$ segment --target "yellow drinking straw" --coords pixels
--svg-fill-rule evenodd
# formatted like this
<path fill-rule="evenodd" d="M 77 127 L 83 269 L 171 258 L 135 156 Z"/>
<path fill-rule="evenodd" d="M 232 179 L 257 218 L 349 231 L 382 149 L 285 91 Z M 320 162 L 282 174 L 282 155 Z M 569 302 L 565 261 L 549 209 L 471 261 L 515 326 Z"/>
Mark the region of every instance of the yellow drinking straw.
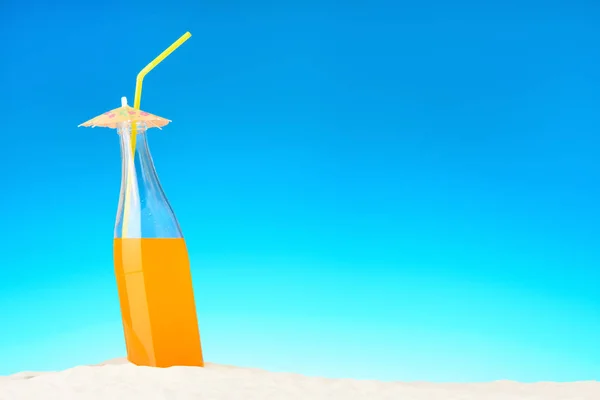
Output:
<path fill-rule="evenodd" d="M 138 73 L 136 80 L 136 84 L 133 108 L 140 110 L 143 79 L 148 73 L 168 56 L 182 44 L 191 37 L 191 32 L 187 32 L 182 36 L 159 55 Z M 136 142 L 136 135 L 137 128 L 136 124 L 132 124 L 132 151 L 135 152 Z"/>
<path fill-rule="evenodd" d="M 143 79 L 149 72 L 167 57 L 182 44 L 191 37 L 191 32 L 187 32 L 183 35 L 147 65 L 138 73 L 136 80 L 136 84 L 133 108 L 140 110 Z M 124 238 L 127 231 L 129 208 L 129 192 L 133 170 L 133 166 L 130 165 L 125 196 L 124 214 L 123 219 L 122 237 Z M 132 121 L 131 146 L 132 155 L 131 162 L 134 162 L 136 143 L 137 125 L 135 121 Z"/>

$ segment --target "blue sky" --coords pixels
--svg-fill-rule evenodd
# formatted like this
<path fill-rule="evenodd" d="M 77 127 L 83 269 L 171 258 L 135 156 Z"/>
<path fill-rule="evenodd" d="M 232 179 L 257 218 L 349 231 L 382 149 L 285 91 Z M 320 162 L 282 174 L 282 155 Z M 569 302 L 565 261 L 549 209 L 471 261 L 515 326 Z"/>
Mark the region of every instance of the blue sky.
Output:
<path fill-rule="evenodd" d="M 142 102 L 143 110 L 174 120 L 164 131 L 150 130 L 149 142 L 160 179 L 177 215 L 190 250 L 202 340 L 207 361 L 324 376 L 392 380 L 471 381 L 510 379 L 525 381 L 600 379 L 599 164 L 599 72 L 600 7 L 592 1 L 444 2 L 307 2 L 167 2 L 45 3 L 8 1 L 0 5 L 2 142 L 0 160 L 4 236 L 0 243 L 0 375 L 27 370 L 54 370 L 125 355 L 112 258 L 112 237 L 120 184 L 119 140 L 113 130 L 75 128 L 78 124 L 119 105 L 121 96 L 133 97 L 136 72 L 188 29 L 194 36 L 146 78 Z"/>

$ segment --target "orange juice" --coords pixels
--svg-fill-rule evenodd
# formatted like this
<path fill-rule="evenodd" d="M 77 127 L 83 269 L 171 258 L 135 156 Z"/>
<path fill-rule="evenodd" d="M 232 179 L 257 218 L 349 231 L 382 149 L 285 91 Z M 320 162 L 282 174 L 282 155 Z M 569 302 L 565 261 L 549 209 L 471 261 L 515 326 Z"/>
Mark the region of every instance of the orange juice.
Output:
<path fill-rule="evenodd" d="M 183 238 L 114 238 L 114 263 L 127 350 L 129 361 L 137 365 L 158 367 L 181 366 L 204 366 L 194 298 L 190 266 L 185 242 Z"/>

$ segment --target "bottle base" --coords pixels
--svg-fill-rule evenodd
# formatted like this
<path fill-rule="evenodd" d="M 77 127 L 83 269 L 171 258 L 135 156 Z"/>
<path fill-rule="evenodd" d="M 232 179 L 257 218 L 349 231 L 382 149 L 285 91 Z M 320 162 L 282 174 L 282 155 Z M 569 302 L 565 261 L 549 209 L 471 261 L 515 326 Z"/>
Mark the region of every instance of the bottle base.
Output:
<path fill-rule="evenodd" d="M 144 238 L 142 239 L 114 239 L 114 262 L 126 344 L 129 361 L 136 365 L 156 367 L 187 366 L 204 366 L 197 319 L 189 261 L 184 238 Z"/>

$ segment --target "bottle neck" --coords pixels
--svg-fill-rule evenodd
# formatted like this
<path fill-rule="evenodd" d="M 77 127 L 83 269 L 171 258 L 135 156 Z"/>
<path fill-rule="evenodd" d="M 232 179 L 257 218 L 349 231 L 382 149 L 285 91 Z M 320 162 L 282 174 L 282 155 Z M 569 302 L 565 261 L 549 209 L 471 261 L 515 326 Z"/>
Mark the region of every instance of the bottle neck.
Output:
<path fill-rule="evenodd" d="M 117 128 L 120 139 L 121 148 L 122 166 L 124 172 L 129 168 L 133 167 L 137 174 L 144 171 L 150 169 L 154 172 L 154 167 L 148 145 L 146 133 L 146 127 L 142 124 L 138 124 L 136 133 L 133 133 L 129 125 Z M 135 167 L 145 167 L 144 169 Z"/>
<path fill-rule="evenodd" d="M 138 124 L 134 134 L 129 123 L 118 127 L 118 133 L 120 137 L 122 164 L 122 176 L 121 191 L 115 234 L 115 238 L 169 238 L 182 237 L 178 223 L 160 184 L 149 149 L 145 124 Z"/>

